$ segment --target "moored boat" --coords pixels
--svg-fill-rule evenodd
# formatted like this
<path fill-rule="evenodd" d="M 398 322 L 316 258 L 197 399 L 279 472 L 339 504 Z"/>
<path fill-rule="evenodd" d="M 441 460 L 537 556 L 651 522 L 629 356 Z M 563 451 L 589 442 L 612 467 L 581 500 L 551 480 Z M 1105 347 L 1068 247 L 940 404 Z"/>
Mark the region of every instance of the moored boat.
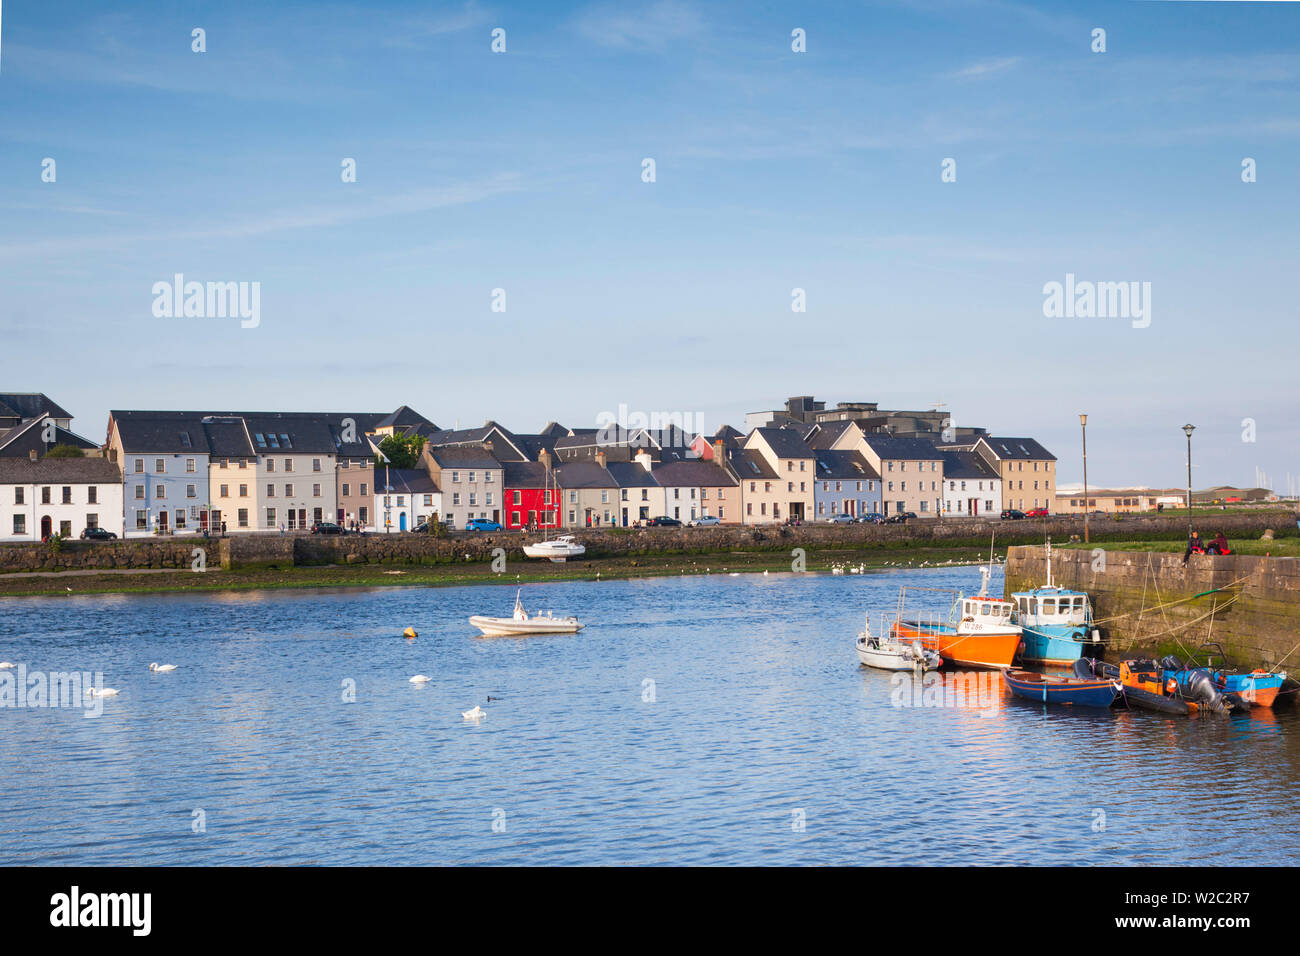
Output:
<path fill-rule="evenodd" d="M 869 617 L 864 622 L 864 630 L 858 634 L 856 642 L 857 654 L 862 664 L 879 669 L 897 671 L 917 671 L 922 672 L 938 669 L 942 664 L 942 659 L 937 652 L 925 649 L 918 640 L 907 644 L 891 637 L 892 629 L 887 620 L 877 634 L 872 635 Z"/>
<path fill-rule="evenodd" d="M 1111 677 L 1119 682 L 1119 697 L 1129 706 L 1177 715 L 1196 715 L 1202 713 L 1228 713 L 1244 706 L 1240 701 L 1217 690 L 1208 672 L 1202 669 L 1189 673 L 1185 681 L 1165 677 L 1160 663 L 1147 658 L 1128 658 L 1115 665 L 1087 658 L 1075 662 L 1074 670 L 1077 677 Z"/>
<path fill-rule="evenodd" d="M 585 552 L 585 546 L 575 541 L 574 535 L 562 535 L 553 540 L 547 540 L 524 546 L 523 551 L 526 556 L 534 558 L 545 558 L 557 563 L 565 562 L 568 558 L 582 556 Z"/>
<path fill-rule="evenodd" d="M 1046 585 L 1010 595 L 1016 606 L 1015 620 L 1023 630 L 1021 656 L 1022 662 L 1067 666 L 1084 656 L 1099 656 L 1102 639 L 1100 632 L 1092 626 L 1092 609 L 1087 593 L 1056 586 L 1052 583 L 1050 541 L 1045 550 L 1047 567 Z"/>
<path fill-rule="evenodd" d="M 1018 696 L 1030 700 L 1046 703 L 1104 708 L 1111 707 L 1119 690 L 1118 682 L 1110 679 L 1051 676 L 1036 672 L 1012 669 L 1004 673 L 1004 679 L 1011 691 Z"/>
<path fill-rule="evenodd" d="M 483 636 L 516 636 L 542 634 L 560 634 L 575 633 L 584 627 L 573 617 L 555 617 L 549 611 L 543 615 L 529 615 L 522 604 L 520 595 L 518 592 L 512 617 L 494 617 L 478 615 L 469 617 L 469 623 L 480 630 Z"/>
<path fill-rule="evenodd" d="M 1209 642 L 1201 645 L 1185 662 L 1170 654 L 1161 662 L 1165 678 L 1185 682 L 1193 670 L 1205 670 L 1209 672 L 1216 688 L 1226 695 L 1237 698 L 1243 706 L 1272 707 L 1288 674 L 1284 672 L 1271 672 L 1259 668 L 1246 673 L 1234 666 L 1219 642 Z"/>
<path fill-rule="evenodd" d="M 1012 621 L 1013 603 L 988 595 L 989 568 L 983 566 L 981 591 L 969 599 L 958 593 L 952 605 L 946 622 L 933 618 L 904 618 L 901 609 L 903 599 L 900 595 L 900 614 L 892 635 L 898 641 L 919 640 L 925 649 L 937 651 L 943 659 L 961 666 L 1000 669 L 1011 667 L 1021 642 L 1022 629 Z"/>

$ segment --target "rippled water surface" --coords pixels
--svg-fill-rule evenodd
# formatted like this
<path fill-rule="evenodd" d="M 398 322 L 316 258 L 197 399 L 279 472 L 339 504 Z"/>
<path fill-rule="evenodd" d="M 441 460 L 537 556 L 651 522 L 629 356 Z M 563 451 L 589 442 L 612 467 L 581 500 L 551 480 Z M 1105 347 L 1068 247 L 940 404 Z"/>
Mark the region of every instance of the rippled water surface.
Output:
<path fill-rule="evenodd" d="M 974 568 L 861 575 L 744 575 L 536 585 L 523 589 L 529 608 L 578 614 L 589 626 L 578 636 L 483 639 L 465 623 L 471 613 L 509 614 L 515 588 L 493 587 L 0 599 L 0 658 L 38 670 L 102 671 L 106 685 L 120 689 L 95 720 L 68 708 L 0 708 L 0 860 L 6 863 L 157 864 L 490 864 L 749 863 L 919 864 L 1206 863 L 1222 852 L 1230 862 L 1289 863 L 1300 849 L 1300 722 L 1293 707 L 1235 717 L 1175 718 L 1155 714 L 1056 710 L 997 695 L 990 706 L 935 707 L 858 664 L 852 643 L 865 609 L 892 610 L 900 583 L 952 588 L 979 586 Z M 174 674 L 150 674 L 150 661 L 179 664 Z M 461 719 L 477 703 L 488 713 L 477 725 Z M 421 688 L 407 682 L 417 672 L 434 678 Z M 420 632 L 414 643 L 399 637 L 408 624 Z"/>

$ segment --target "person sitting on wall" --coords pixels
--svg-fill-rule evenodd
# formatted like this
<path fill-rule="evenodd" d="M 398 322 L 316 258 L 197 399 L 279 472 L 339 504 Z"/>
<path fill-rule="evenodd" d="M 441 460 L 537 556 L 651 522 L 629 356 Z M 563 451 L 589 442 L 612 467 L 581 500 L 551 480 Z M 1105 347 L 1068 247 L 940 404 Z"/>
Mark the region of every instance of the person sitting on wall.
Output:
<path fill-rule="evenodd" d="M 1232 553 L 1227 540 L 1223 533 L 1220 530 L 1214 540 L 1210 542 L 1206 550 L 1207 553 L 1212 554 L 1226 555 Z"/>
<path fill-rule="evenodd" d="M 1204 550 L 1202 542 L 1197 531 L 1193 530 L 1189 537 L 1184 557 L 1184 564 L 1186 564 L 1191 554 L 1203 554 Z"/>

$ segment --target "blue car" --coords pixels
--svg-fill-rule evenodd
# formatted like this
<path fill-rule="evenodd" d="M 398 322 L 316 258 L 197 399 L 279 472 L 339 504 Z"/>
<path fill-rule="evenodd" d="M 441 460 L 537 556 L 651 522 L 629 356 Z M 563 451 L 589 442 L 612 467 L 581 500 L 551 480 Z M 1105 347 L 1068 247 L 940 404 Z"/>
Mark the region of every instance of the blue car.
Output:
<path fill-rule="evenodd" d="M 481 518 L 467 520 L 465 527 L 465 531 L 501 531 L 505 529 L 497 522 Z"/>

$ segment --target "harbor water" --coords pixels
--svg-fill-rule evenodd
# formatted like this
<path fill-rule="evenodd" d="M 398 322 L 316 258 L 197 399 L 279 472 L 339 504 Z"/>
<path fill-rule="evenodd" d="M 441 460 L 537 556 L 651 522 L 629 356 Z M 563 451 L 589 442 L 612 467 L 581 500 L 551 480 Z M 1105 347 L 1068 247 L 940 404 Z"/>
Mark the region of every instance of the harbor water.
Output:
<path fill-rule="evenodd" d="M 1151 713 L 1050 709 L 997 692 L 962 701 L 901 676 L 860 667 L 853 645 L 865 611 L 895 611 L 899 584 L 974 590 L 979 571 L 969 568 L 852 575 L 714 575 L 524 586 L 528 610 L 575 614 L 588 626 L 576 636 L 479 638 L 465 621 L 471 614 L 510 614 L 515 586 L 80 596 L 0 600 L 0 660 L 22 665 L 28 675 L 97 671 L 118 694 L 87 709 L 9 700 L 0 710 L 0 862 L 7 864 L 1130 864 L 1291 863 L 1300 853 L 1300 723 L 1293 705 L 1244 715 L 1180 718 Z M 177 664 L 174 673 L 150 673 L 150 662 Z M 461 717 L 477 703 L 487 714 L 476 722 Z"/>

